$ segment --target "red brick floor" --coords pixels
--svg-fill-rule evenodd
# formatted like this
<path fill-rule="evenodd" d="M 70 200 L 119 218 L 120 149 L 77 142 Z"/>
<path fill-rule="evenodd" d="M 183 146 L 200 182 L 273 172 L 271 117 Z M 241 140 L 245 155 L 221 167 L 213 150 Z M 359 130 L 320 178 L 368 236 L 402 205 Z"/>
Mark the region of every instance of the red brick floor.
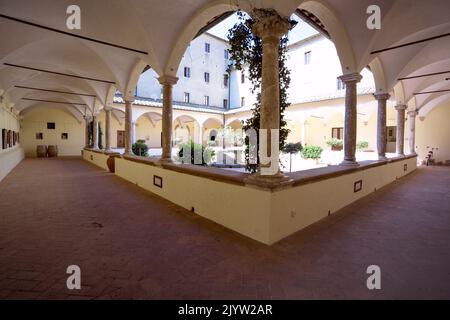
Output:
<path fill-rule="evenodd" d="M 0 183 L 0 298 L 53 299 L 122 299 L 126 298 L 145 299 L 163 298 L 180 299 L 213 299 L 384 298 L 450 298 L 450 168 L 421 169 L 322 221 L 270 247 L 249 240 L 176 206 L 77 158 L 55 159 L 26 159 Z M 382 273 L 382 290 L 370 291 L 366 288 L 366 267 L 373 264 L 380 265 Z M 73 264 L 81 266 L 81 291 L 69 291 L 66 287 L 66 267 Z"/>

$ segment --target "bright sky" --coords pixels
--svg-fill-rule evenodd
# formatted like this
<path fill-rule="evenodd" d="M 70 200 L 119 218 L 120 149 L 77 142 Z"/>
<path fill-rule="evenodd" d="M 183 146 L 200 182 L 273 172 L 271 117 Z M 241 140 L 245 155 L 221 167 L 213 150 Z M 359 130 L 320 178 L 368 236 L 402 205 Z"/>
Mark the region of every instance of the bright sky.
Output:
<path fill-rule="evenodd" d="M 291 44 L 294 43 L 318 33 L 317 31 L 295 15 L 294 14 L 291 18 L 299 22 L 294 29 L 289 32 L 289 41 Z M 236 14 L 234 14 L 216 26 L 207 31 L 208 32 L 221 38 L 227 39 L 227 33 L 239 20 Z"/>

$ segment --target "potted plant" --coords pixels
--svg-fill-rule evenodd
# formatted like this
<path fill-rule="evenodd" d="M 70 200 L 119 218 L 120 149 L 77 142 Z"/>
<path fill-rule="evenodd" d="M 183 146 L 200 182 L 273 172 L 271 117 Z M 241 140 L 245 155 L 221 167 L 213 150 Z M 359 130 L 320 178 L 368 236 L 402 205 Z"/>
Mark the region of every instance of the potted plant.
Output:
<path fill-rule="evenodd" d="M 282 150 L 285 153 L 289 153 L 290 157 L 290 173 L 292 170 L 292 156 L 293 154 L 297 154 L 298 152 L 302 151 L 303 147 L 301 143 L 299 142 L 297 143 L 290 143 L 286 144 Z"/>
<path fill-rule="evenodd" d="M 359 151 L 364 151 L 364 149 L 368 148 L 368 144 L 369 145 L 367 141 L 359 141 L 356 146 Z"/>
<path fill-rule="evenodd" d="M 341 139 L 333 138 L 327 141 L 326 142 L 327 145 L 330 146 L 332 151 L 341 151 L 343 148 L 343 140 Z"/>
<path fill-rule="evenodd" d="M 179 149 L 177 154 L 178 156 L 178 161 L 185 163 L 188 163 L 198 165 L 205 166 L 211 163 L 212 159 L 215 155 L 215 151 L 203 145 L 192 142 L 194 141 L 190 141 L 179 145 Z M 184 150 L 190 150 L 191 155 L 186 157 L 184 155 Z"/>
<path fill-rule="evenodd" d="M 133 155 L 134 154 L 138 156 L 148 157 L 148 146 L 146 145 L 145 140 L 137 140 L 132 146 Z"/>
<path fill-rule="evenodd" d="M 311 159 L 315 160 L 316 165 L 317 163 L 320 158 L 323 151 L 323 150 L 320 146 L 308 145 L 304 147 L 301 152 L 303 158 L 306 159 Z"/>

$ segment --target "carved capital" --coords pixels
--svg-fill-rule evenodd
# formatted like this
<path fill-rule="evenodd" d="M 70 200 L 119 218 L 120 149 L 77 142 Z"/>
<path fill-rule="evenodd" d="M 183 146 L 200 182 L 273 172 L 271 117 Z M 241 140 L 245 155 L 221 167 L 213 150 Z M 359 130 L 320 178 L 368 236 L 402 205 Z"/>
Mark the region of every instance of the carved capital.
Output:
<path fill-rule="evenodd" d="M 134 96 L 123 96 L 122 98 L 126 104 L 127 103 L 133 104 L 132 103 L 134 102 L 135 98 Z"/>
<path fill-rule="evenodd" d="M 175 85 L 177 83 L 178 79 L 177 77 L 165 75 L 160 77 L 159 76 L 158 81 L 159 81 L 161 85 Z"/>
<path fill-rule="evenodd" d="M 376 93 L 372 95 L 374 96 L 376 100 L 387 100 L 391 97 L 390 94 L 386 93 Z"/>
<path fill-rule="evenodd" d="M 407 112 L 408 116 L 411 117 L 416 117 L 418 115 L 418 111 L 416 110 L 411 110 Z"/>
<path fill-rule="evenodd" d="M 276 39 L 278 40 L 292 28 L 291 22 L 286 18 L 281 17 L 275 10 L 261 9 L 254 9 L 251 15 L 254 20 L 254 23 L 252 27 L 252 32 L 257 36 L 265 40 L 271 39 Z"/>
<path fill-rule="evenodd" d="M 339 77 L 338 78 L 343 81 L 346 85 L 351 84 L 357 83 L 361 81 L 362 77 L 362 75 L 358 73 L 349 73 L 351 74 L 346 74 Z"/>
<path fill-rule="evenodd" d="M 407 109 L 407 105 L 403 104 L 398 104 L 400 105 L 396 105 L 395 108 L 398 112 L 399 111 L 406 110 Z"/>

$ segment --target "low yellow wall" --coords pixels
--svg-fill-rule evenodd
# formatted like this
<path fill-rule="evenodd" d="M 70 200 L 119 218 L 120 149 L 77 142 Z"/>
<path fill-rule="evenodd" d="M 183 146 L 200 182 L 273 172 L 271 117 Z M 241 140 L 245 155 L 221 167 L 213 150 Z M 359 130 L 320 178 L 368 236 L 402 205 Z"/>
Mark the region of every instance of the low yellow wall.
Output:
<path fill-rule="evenodd" d="M 263 243 L 269 243 L 270 192 L 255 189 L 226 183 L 177 172 L 160 167 L 136 162 L 116 157 L 116 174 L 121 177 L 188 210 L 194 209 L 195 213 Z M 163 184 L 162 188 L 153 185 L 153 175 L 161 177 Z"/>
<path fill-rule="evenodd" d="M 353 173 L 341 175 L 337 177 L 306 184 L 272 193 L 271 204 L 270 231 L 270 239 L 269 243 L 274 243 L 309 225 L 322 219 L 344 207 L 361 198 L 406 175 L 416 169 L 416 157 L 407 159 L 357 171 Z M 362 189 L 358 192 L 354 193 L 354 182 L 362 180 Z M 404 164 L 407 164 L 407 170 L 404 172 Z"/>
<path fill-rule="evenodd" d="M 110 156 L 102 153 L 96 152 L 95 152 L 85 149 L 81 152 L 83 152 L 83 159 L 94 164 L 99 167 L 103 168 L 105 170 L 109 171 L 109 169 L 107 165 L 107 161 L 109 157 Z"/>
<path fill-rule="evenodd" d="M 12 169 L 24 159 L 24 150 L 20 147 L 17 146 L 10 149 L 0 151 L 0 182 L 7 175 Z"/>
<path fill-rule="evenodd" d="M 192 210 L 197 214 L 253 239 L 266 244 L 272 244 L 339 210 L 349 204 L 367 195 L 416 169 L 416 158 L 407 158 L 382 165 L 367 166 L 350 173 L 343 173 L 334 177 L 326 178 L 275 191 L 260 189 L 250 186 L 228 183 L 164 168 L 154 163 L 142 163 L 117 156 L 115 160 L 115 174 L 122 178 L 170 201 L 188 210 Z M 90 151 L 84 149 L 84 158 L 100 167 L 105 168 L 107 156 Z M 354 192 L 354 182 L 362 180 L 362 189 L 358 192 Z M 154 176 L 162 178 L 162 188 L 154 185 Z M 404 165 L 408 165 L 406 172 Z"/>

